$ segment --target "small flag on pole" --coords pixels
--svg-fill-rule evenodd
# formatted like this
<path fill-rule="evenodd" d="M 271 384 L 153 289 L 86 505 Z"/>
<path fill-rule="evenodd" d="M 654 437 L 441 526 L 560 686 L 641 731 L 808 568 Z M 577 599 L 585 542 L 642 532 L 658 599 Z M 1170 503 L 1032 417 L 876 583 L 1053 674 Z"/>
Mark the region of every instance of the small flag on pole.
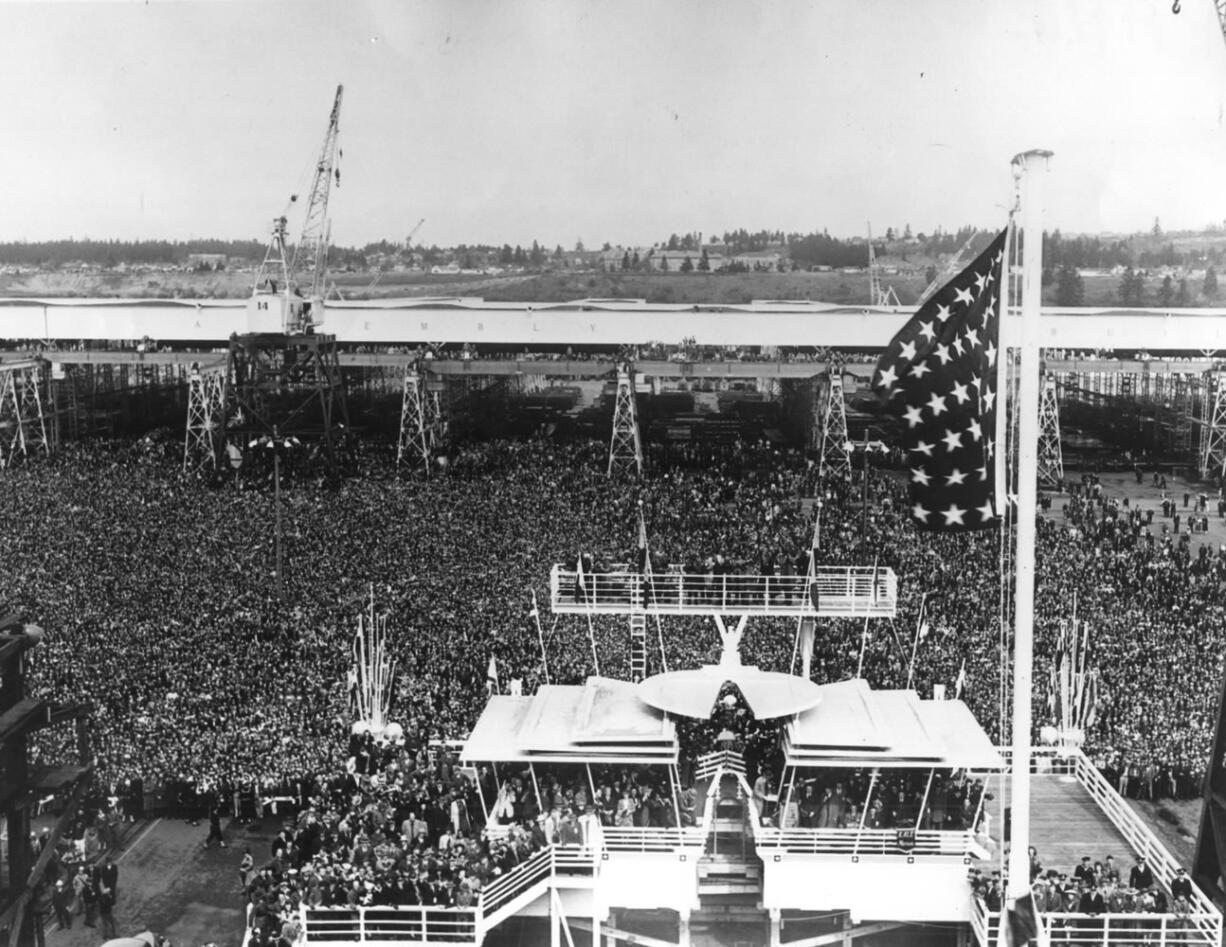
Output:
<path fill-rule="evenodd" d="M 925 619 L 921 624 L 919 630 L 919 636 L 920 640 L 926 639 L 930 632 L 930 623 Z"/>
<path fill-rule="evenodd" d="M 498 689 L 498 673 L 495 659 L 492 654 L 489 661 L 487 673 L 487 693 L 495 693 Z"/>
<path fill-rule="evenodd" d="M 965 659 L 963 659 L 956 679 L 954 688 L 955 692 L 955 699 L 961 699 L 962 693 L 966 683 L 967 677 L 966 672 Z"/>
<path fill-rule="evenodd" d="M 1003 932 L 1003 939 L 1007 947 L 1026 947 L 1031 944 L 1040 947 L 1046 947 L 1048 941 L 1035 908 L 1033 894 L 1028 889 L 1025 894 L 1014 901 L 1006 904 L 1006 916 Z"/>
<path fill-rule="evenodd" d="M 1001 453 L 995 448 L 997 399 L 996 380 L 1005 231 L 1001 232 L 969 267 L 931 297 L 892 339 L 875 368 L 873 387 L 884 400 L 887 408 L 904 422 L 904 444 L 910 476 L 911 515 L 917 528 L 938 531 L 965 531 L 996 526 L 999 504 L 995 494 L 995 466 Z"/>

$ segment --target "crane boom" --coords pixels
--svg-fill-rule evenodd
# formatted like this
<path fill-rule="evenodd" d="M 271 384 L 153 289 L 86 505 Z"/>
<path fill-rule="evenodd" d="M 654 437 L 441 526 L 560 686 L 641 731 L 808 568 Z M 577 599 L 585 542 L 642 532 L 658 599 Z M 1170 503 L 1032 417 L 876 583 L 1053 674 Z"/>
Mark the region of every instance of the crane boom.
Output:
<path fill-rule="evenodd" d="M 343 85 L 338 85 L 327 130 L 316 166 L 306 210 L 301 236 L 295 248 L 290 271 L 291 279 L 298 278 L 303 285 L 309 283 L 308 296 L 313 299 L 321 298 L 324 294 L 328 245 L 327 209 L 331 186 L 335 177 L 339 185 L 339 171 L 336 167 L 339 116 L 343 93 Z"/>

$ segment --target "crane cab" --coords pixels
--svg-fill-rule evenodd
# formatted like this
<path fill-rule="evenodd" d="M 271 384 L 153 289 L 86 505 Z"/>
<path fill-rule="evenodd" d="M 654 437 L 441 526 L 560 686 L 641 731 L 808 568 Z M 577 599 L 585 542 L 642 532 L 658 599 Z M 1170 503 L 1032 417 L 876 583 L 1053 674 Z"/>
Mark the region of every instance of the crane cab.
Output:
<path fill-rule="evenodd" d="M 267 281 L 257 287 L 248 303 L 248 331 L 259 333 L 310 334 L 323 323 L 325 306 L 323 298 L 318 296 L 307 297 L 276 285 L 275 281 Z"/>

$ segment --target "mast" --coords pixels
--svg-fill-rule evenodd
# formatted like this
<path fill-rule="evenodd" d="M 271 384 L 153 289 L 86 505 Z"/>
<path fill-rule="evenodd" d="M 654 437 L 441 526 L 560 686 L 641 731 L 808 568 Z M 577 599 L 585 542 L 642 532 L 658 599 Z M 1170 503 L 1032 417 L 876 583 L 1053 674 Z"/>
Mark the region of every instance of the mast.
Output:
<path fill-rule="evenodd" d="M 1021 182 L 1021 214 L 1023 238 L 1021 319 L 1018 343 L 1021 357 L 1019 387 L 1020 410 L 1016 561 L 1011 803 L 1012 817 L 1007 897 L 1014 900 L 1029 895 L 1030 782 L 1035 565 L 1037 458 L 1039 390 L 1039 320 L 1042 262 L 1042 187 L 1051 151 L 1031 150 L 1013 158 L 1014 172 Z"/>

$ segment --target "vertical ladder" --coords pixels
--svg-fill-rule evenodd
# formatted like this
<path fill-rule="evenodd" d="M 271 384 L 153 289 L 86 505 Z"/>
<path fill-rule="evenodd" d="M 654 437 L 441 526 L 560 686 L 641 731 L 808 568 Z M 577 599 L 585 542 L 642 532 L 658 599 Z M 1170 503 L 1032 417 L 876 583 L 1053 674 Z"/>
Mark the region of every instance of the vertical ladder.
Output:
<path fill-rule="evenodd" d="M 633 583 L 629 621 L 630 629 L 630 675 L 633 682 L 640 682 L 645 679 L 647 659 L 646 632 L 647 619 L 644 604 L 644 583 L 642 577 L 636 577 Z"/>

